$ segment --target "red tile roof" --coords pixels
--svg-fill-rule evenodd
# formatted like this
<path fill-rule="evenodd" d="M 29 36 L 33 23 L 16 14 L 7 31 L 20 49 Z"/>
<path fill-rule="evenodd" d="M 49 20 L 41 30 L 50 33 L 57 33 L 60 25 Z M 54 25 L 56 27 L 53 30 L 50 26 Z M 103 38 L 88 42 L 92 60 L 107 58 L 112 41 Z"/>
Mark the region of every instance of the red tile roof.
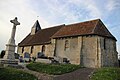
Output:
<path fill-rule="evenodd" d="M 46 44 L 50 43 L 51 39 L 51 36 L 55 34 L 63 25 L 59 25 L 59 26 L 48 28 L 39 30 L 35 35 L 30 35 L 30 34 L 17 45 L 19 46 L 30 46 L 35 45 Z"/>
<path fill-rule="evenodd" d="M 111 38 L 115 40 L 116 40 L 115 38 L 108 30 L 105 26 L 100 19 L 95 19 L 97 20 L 93 20 L 80 23 L 73 24 L 67 25 L 62 25 L 50 28 L 42 29 L 38 31 L 35 35 L 31 35 L 29 34 L 24 40 L 19 43 L 19 46 L 24 46 L 37 45 L 50 43 L 52 37 L 53 38 L 68 37 L 76 36 L 91 35 L 97 35 Z"/>
<path fill-rule="evenodd" d="M 114 37 L 108 30 L 105 26 L 100 19 L 96 19 L 96 20 L 87 21 L 85 22 L 79 23 L 68 25 L 67 25 L 63 27 L 56 33 L 51 37 L 53 38 L 66 37 L 73 36 L 88 35 L 98 35 L 108 37 L 116 39 Z"/>

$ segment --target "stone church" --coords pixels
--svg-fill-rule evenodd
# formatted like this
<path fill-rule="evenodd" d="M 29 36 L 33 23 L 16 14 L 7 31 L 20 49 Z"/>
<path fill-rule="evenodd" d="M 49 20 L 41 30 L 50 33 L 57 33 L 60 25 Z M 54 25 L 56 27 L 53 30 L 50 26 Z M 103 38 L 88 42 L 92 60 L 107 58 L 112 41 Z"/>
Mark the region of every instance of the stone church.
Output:
<path fill-rule="evenodd" d="M 91 67 L 96 68 L 110 66 L 115 66 L 119 63 L 118 62 L 116 47 L 116 39 L 109 31 L 100 19 L 95 19 L 97 20 L 92 20 L 84 22 L 66 25 L 65 24 L 52 27 L 43 29 L 41 29 L 41 27 L 38 21 L 38 19 L 35 23 L 31 29 L 31 31 L 18 45 L 18 52 L 21 56 L 25 57 L 26 53 L 30 55 L 30 57 L 34 57 L 38 58 L 40 52 L 42 52 L 45 56 L 50 57 L 55 57 L 60 59 L 59 62 L 63 62 L 62 58 L 63 59 L 67 58 L 70 62 L 72 64 L 76 64 L 81 65 L 87 67 Z"/>

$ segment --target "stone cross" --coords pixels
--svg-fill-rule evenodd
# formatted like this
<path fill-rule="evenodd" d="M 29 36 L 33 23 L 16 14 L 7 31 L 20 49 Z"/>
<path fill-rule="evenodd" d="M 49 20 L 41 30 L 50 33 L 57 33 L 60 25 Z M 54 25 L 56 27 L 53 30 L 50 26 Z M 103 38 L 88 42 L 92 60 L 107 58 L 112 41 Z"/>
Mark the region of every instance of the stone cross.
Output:
<path fill-rule="evenodd" d="M 11 39 L 14 39 L 15 38 L 16 26 L 21 24 L 17 21 L 17 17 L 16 16 L 14 20 L 10 20 L 11 23 L 13 23 L 13 27 L 11 37 Z"/>
<path fill-rule="evenodd" d="M 16 16 L 14 20 L 10 20 L 11 23 L 13 23 L 13 26 L 11 36 L 9 40 L 8 44 L 6 44 L 6 50 L 4 58 L 6 60 L 13 60 L 11 61 L 15 60 L 15 55 L 14 57 L 15 51 L 15 47 L 16 47 L 15 43 L 15 39 L 13 38 L 15 38 L 16 26 L 21 24 L 17 21 L 17 17 Z"/>

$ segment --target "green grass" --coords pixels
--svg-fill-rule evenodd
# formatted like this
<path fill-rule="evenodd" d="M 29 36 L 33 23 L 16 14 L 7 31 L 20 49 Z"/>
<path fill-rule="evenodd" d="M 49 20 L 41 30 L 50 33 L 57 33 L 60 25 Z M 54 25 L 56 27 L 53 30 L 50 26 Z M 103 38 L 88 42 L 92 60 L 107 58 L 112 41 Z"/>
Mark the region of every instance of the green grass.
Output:
<path fill-rule="evenodd" d="M 36 77 L 31 74 L 29 74 L 25 72 L 12 68 L 0 68 L 0 80 L 38 80 Z"/>
<path fill-rule="evenodd" d="M 91 80 L 120 80 L 120 68 L 109 68 L 105 67 L 107 68 L 101 68 L 99 69 L 95 72 L 93 74 L 91 78 Z"/>
<path fill-rule="evenodd" d="M 63 74 L 66 73 L 71 72 L 75 70 L 80 68 L 80 66 L 79 65 L 65 64 L 52 64 L 38 63 L 31 63 L 27 65 L 27 67 L 28 69 L 42 73 L 50 74 L 55 75 Z"/>

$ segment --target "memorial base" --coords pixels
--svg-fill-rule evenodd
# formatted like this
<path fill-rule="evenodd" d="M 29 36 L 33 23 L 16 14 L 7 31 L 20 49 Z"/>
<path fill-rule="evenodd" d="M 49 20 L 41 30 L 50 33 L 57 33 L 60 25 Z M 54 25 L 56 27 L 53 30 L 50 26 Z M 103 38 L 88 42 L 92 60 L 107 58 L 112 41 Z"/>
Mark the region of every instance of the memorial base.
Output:
<path fill-rule="evenodd" d="M 3 59 L 0 59 L 0 64 L 3 68 L 4 67 L 11 65 L 18 65 L 18 60 L 9 60 L 5 59 L 7 60 Z"/>

